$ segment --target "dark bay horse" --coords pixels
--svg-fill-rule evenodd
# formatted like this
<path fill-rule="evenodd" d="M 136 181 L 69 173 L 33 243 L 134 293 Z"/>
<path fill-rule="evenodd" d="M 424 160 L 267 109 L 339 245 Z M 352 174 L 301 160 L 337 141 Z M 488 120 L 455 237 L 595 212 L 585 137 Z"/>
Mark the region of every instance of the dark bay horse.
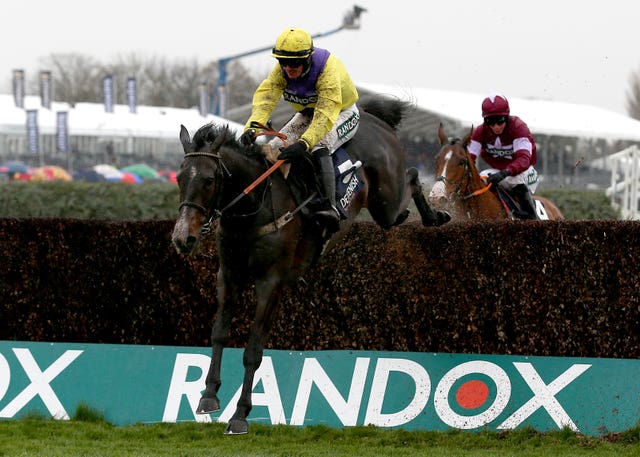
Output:
<path fill-rule="evenodd" d="M 472 130 L 462 139 L 449 139 L 446 134 L 441 123 L 438 130 L 438 137 L 441 148 L 436 156 L 436 181 L 429 195 L 429 202 L 437 208 L 449 210 L 455 220 L 476 219 L 485 219 L 492 220 L 513 218 L 505 205 L 484 181 L 477 169 L 475 162 L 467 152 L 467 146 L 470 141 Z M 559 208 L 548 199 L 533 195 L 539 219 L 559 220 L 564 218 Z"/>
<path fill-rule="evenodd" d="M 261 363 L 264 347 L 284 289 L 315 263 L 325 248 L 330 248 L 349 228 L 360 209 L 366 207 L 377 224 L 386 229 L 405 221 L 411 197 L 420 211 L 423 225 L 439 225 L 450 220 L 447 213 L 433 211 L 424 198 L 416 169 L 406 170 L 405 155 L 395 131 L 409 105 L 398 100 L 376 98 L 360 105 L 361 117 L 358 133 L 345 147 L 354 160 L 360 160 L 363 165 L 357 172 L 364 186 L 348 207 L 349 218 L 341 222 L 339 231 L 331 234 L 303 214 L 299 201 L 294 198 L 288 182 L 279 170 L 273 173 L 248 193 L 244 193 L 269 166 L 261 155 L 259 146 L 242 146 L 227 129 L 208 124 L 200 128 L 191 139 L 186 128 L 181 125 L 180 138 L 185 154 L 177 178 L 180 191 L 179 215 L 173 231 L 172 240 L 179 253 L 190 254 L 197 248 L 203 229 L 211 219 L 220 217 L 215 231 L 217 251 L 220 265 L 217 275 L 217 292 L 218 312 L 212 331 L 212 358 L 206 381 L 206 388 L 196 412 L 204 415 L 221 409 L 217 393 L 221 385 L 220 369 L 223 349 L 228 339 L 232 317 L 241 301 L 242 292 L 251 284 L 255 285 L 255 313 L 243 359 L 245 372 L 240 399 L 224 433 L 239 434 L 248 432 L 247 418 L 252 408 L 251 394 L 254 375 Z"/>

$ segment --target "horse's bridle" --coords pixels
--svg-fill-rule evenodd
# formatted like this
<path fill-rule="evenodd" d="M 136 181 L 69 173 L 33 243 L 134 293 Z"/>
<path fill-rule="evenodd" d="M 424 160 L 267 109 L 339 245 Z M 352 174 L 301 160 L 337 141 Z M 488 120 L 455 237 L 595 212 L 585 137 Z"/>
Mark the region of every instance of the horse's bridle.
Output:
<path fill-rule="evenodd" d="M 220 155 L 206 152 L 186 153 L 184 157 L 204 156 L 212 158 L 216 160 L 218 164 L 215 177 L 216 185 L 215 193 L 217 197 L 209 209 L 197 203 L 186 200 L 179 205 L 179 211 L 184 207 L 190 207 L 196 209 L 210 219 L 202 226 L 202 233 L 206 234 L 210 232 L 213 222 L 220 218 L 224 212 L 230 208 L 238 202 L 242 196 L 247 195 L 244 191 L 223 208 L 219 209 L 221 203 L 222 185 L 225 175 L 231 178 L 231 173 L 225 165 Z M 278 230 L 292 220 L 295 214 L 308 204 L 311 200 L 318 195 L 315 191 L 297 207 L 294 210 L 285 212 L 282 216 L 276 218 L 271 222 L 257 228 L 252 232 L 257 236 L 261 236 L 274 231 Z M 265 186 L 263 198 L 263 203 L 269 186 Z M 254 185 L 262 181 L 255 180 Z"/>
<path fill-rule="evenodd" d="M 216 188 L 214 190 L 216 196 L 209 209 L 197 203 L 189 201 L 184 201 L 180 203 L 178 211 L 179 211 L 184 207 L 190 207 L 199 211 L 207 217 L 208 221 L 203 225 L 206 227 L 210 227 L 213 222 L 218 219 L 227 208 L 219 209 L 222 192 L 223 181 L 225 174 L 230 177 L 231 174 L 226 166 L 225 166 L 221 156 L 217 154 L 205 152 L 192 152 L 184 155 L 185 158 L 198 156 L 209 157 L 213 159 L 217 162 L 215 181 Z"/>
<path fill-rule="evenodd" d="M 203 213 L 206 217 L 210 215 L 208 222 L 205 225 L 210 227 L 211 223 L 222 216 L 223 212 L 237 203 L 243 195 L 239 195 L 226 206 L 222 209 L 218 209 L 224 175 L 231 177 L 231 174 L 228 169 L 224 164 L 221 155 L 207 152 L 193 152 L 191 153 L 186 153 L 184 157 L 204 156 L 214 158 L 218 163 L 217 169 L 221 170 L 220 176 L 216 176 L 216 182 L 219 183 L 219 188 L 214 189 L 218 197 L 216 202 L 208 209 L 194 202 L 185 201 L 180 204 L 179 211 L 184 207 L 191 207 Z M 283 140 L 285 147 L 288 146 L 285 135 L 271 128 L 271 127 L 252 120 L 251 127 L 254 131 L 254 136 L 267 135 L 277 136 Z M 277 168 L 285 161 L 280 160 L 251 185 L 243 191 L 245 195 Z M 256 133 L 255 129 L 260 129 Z"/>
<path fill-rule="evenodd" d="M 464 200 L 470 198 L 474 194 L 463 195 L 463 193 L 467 188 L 472 179 L 471 168 L 469 164 L 469 158 L 467 154 L 465 158 L 463 163 L 464 169 L 463 176 L 459 183 L 452 181 L 442 174 L 436 178 L 435 182 L 442 182 L 446 185 L 450 185 L 455 187 L 456 189 L 454 194 L 452 194 L 456 199 Z M 454 140 L 449 142 L 453 146 L 458 140 Z"/>
<path fill-rule="evenodd" d="M 468 152 L 465 151 L 465 158 L 463 162 L 464 170 L 463 177 L 459 183 L 454 182 L 442 175 L 435 179 L 436 182 L 442 182 L 456 187 L 456 192 L 452 195 L 459 200 L 466 200 L 477 196 L 487 191 L 491 186 L 491 184 L 483 188 L 464 195 L 463 193 L 467 191 L 473 177 L 472 170 L 470 164 L 470 158 Z M 451 140 L 449 144 L 453 145 L 461 140 L 457 139 L 455 140 Z"/>

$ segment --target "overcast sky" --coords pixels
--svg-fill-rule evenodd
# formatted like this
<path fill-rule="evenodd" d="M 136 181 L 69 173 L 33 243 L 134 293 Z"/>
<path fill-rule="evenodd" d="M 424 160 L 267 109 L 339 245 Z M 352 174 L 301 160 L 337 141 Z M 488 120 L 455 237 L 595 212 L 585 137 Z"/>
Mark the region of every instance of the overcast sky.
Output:
<path fill-rule="evenodd" d="M 640 71 L 640 2 L 627 0 L 442 0 L 438 1 L 344 0 L 289 1 L 165 0 L 146 1 L 136 0 L 17 0 L 3 3 L 0 36 L 2 55 L 0 62 L 0 90 L 10 94 L 12 69 L 25 69 L 29 80 L 38 69 L 38 59 L 54 53 L 77 53 L 90 55 L 105 63 L 120 55 L 161 56 L 172 59 L 195 60 L 204 65 L 209 61 L 272 45 L 280 32 L 287 27 L 302 27 L 313 35 L 334 30 L 341 24 L 344 14 L 356 4 L 368 10 L 362 15 L 360 30 L 345 30 L 315 40 L 316 46 L 327 48 L 343 60 L 355 81 L 386 84 L 405 88 L 410 99 L 414 87 L 454 90 L 484 94 L 497 91 L 509 96 L 532 97 L 592 105 L 626 114 L 625 103 L 631 73 Z M 269 52 L 264 52 L 241 61 L 258 75 L 263 77 L 274 64 Z"/>

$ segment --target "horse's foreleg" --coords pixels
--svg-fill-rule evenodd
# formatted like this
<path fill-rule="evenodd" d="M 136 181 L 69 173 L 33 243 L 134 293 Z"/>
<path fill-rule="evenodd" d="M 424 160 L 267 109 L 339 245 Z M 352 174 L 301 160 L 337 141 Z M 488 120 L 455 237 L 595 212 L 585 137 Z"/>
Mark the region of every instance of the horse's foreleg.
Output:
<path fill-rule="evenodd" d="M 240 289 L 230 287 L 225 285 L 224 274 L 221 272 L 218 273 L 218 306 L 217 317 L 212 329 L 212 353 L 211 360 L 205 383 L 205 391 L 200 399 L 198 407 L 196 411 L 197 414 L 206 414 L 220 410 L 220 402 L 217 395 L 219 389 L 221 385 L 221 363 L 223 350 L 227 343 L 229 338 L 230 326 L 231 320 L 234 313 L 235 306 L 240 299 Z"/>
<path fill-rule="evenodd" d="M 226 316 L 232 313 L 226 312 L 226 308 L 221 307 L 218 312 L 218 316 L 212 330 L 212 351 L 211 360 L 205 383 L 205 390 L 199 402 L 196 412 L 198 414 L 207 414 L 220 410 L 220 402 L 218 398 L 217 393 L 221 385 L 221 377 L 220 372 L 222 353 L 228 339 L 228 326 L 223 323 L 224 320 L 230 321 Z"/>
<path fill-rule="evenodd" d="M 410 193 L 421 217 L 423 226 L 438 226 L 447 222 L 451 219 L 451 215 L 448 212 L 435 210 L 429 205 L 424 195 L 421 183 L 419 181 L 419 171 L 415 168 L 410 168 L 407 172 L 407 176 Z"/>
<path fill-rule="evenodd" d="M 272 280 L 256 281 L 256 315 L 250 333 L 248 343 L 243 355 L 244 375 L 241 393 L 235 412 L 229 422 L 225 431 L 226 434 L 244 434 L 248 432 L 248 425 L 247 418 L 252 408 L 252 402 L 251 398 L 255 373 L 261 364 L 264 348 L 272 323 L 276 313 L 281 294 L 282 286 L 278 284 L 273 284 Z"/>

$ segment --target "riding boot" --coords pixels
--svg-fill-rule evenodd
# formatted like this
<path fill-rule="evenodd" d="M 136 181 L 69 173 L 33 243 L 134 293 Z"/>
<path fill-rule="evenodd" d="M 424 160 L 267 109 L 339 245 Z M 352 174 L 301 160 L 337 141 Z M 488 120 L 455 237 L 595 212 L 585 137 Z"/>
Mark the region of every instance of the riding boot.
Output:
<path fill-rule="evenodd" d="M 538 219 L 537 213 L 535 207 L 535 203 L 530 192 L 528 188 L 525 184 L 518 184 L 511 189 L 512 194 L 513 194 L 517 197 L 520 206 L 521 212 L 518 216 L 523 219 Z"/>
<path fill-rule="evenodd" d="M 320 179 L 327 203 L 325 208 L 316 212 L 315 216 L 323 220 L 327 227 L 333 231 L 339 231 L 339 226 L 340 216 L 336 206 L 336 189 L 333 162 L 328 150 L 325 147 L 314 152 L 318 160 L 320 167 Z"/>

